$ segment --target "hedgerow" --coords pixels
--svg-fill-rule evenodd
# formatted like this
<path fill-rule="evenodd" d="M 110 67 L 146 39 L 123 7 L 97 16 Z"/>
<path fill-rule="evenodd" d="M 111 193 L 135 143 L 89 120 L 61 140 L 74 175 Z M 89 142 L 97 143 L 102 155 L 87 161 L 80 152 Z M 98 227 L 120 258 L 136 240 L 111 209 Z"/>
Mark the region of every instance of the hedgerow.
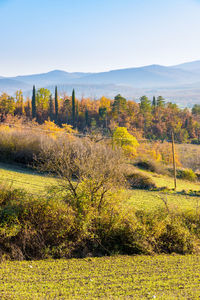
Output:
<path fill-rule="evenodd" d="M 177 253 L 181 254 L 192 253 L 198 251 L 198 247 L 200 235 L 200 225 L 199 218 L 195 213 L 168 211 L 165 209 L 146 212 L 137 210 L 128 206 L 123 203 L 119 193 L 108 195 L 101 210 L 91 204 L 81 203 L 81 210 L 68 201 L 66 197 L 52 191 L 45 197 L 38 197 L 28 194 L 21 190 L 14 190 L 1 187 L 0 194 L 0 257 L 9 259 L 22 260 L 52 258 L 64 258 L 108 255 L 117 254 L 142 254 L 165 253 Z M 85 191 L 83 186 L 81 198 L 86 199 Z"/>

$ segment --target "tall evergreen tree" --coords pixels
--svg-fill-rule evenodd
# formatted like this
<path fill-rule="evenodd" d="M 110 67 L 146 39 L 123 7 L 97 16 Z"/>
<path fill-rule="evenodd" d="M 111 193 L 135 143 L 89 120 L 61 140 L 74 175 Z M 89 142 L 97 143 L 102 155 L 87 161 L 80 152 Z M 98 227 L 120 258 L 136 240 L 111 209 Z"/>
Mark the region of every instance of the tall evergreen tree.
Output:
<path fill-rule="evenodd" d="M 152 109 L 151 102 L 148 98 L 147 96 L 142 96 L 140 99 L 140 112 L 143 116 L 144 120 L 143 123 L 144 121 L 143 125 L 145 134 L 146 134 L 151 126 L 152 114 L 151 115 Z"/>
<path fill-rule="evenodd" d="M 105 127 L 107 127 L 107 108 L 105 107 L 99 107 L 99 118 L 101 122 L 102 120 L 104 124 L 102 125 Z"/>
<path fill-rule="evenodd" d="M 32 117 L 33 119 L 36 118 L 36 92 L 35 85 L 33 86 L 32 101 Z"/>
<path fill-rule="evenodd" d="M 49 113 L 50 121 L 53 121 L 54 119 L 53 103 L 52 95 L 51 93 L 49 100 Z"/>
<path fill-rule="evenodd" d="M 116 97 L 115 95 L 113 106 L 113 112 L 116 112 L 118 115 L 123 112 L 127 109 L 127 100 L 119 94 Z"/>
<path fill-rule="evenodd" d="M 152 106 L 154 110 L 157 104 L 156 99 L 156 98 L 157 97 L 153 96 Z"/>
<path fill-rule="evenodd" d="M 79 104 L 77 100 L 76 105 L 76 127 L 78 125 L 79 115 Z"/>
<path fill-rule="evenodd" d="M 75 103 L 75 92 L 73 88 L 72 95 L 72 124 L 75 129 L 76 112 Z"/>
<path fill-rule="evenodd" d="M 89 117 L 87 108 L 86 107 L 85 114 L 85 126 L 88 127 L 89 125 Z"/>
<path fill-rule="evenodd" d="M 144 114 L 148 112 L 151 112 L 151 102 L 148 98 L 147 96 L 142 96 L 140 99 L 140 111 Z"/>
<path fill-rule="evenodd" d="M 55 122 L 58 123 L 58 98 L 57 85 L 55 88 Z"/>

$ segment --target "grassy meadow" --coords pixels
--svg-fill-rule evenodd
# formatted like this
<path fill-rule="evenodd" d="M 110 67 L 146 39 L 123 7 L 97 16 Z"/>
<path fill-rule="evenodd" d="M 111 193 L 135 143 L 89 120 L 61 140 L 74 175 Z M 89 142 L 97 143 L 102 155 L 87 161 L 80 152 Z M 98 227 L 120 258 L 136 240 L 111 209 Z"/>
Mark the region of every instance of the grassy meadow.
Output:
<path fill-rule="evenodd" d="M 57 179 L 49 177 L 49 176 L 42 175 L 30 169 L 21 167 L 16 165 L 14 166 L 10 164 L 2 163 L 0 163 L 0 182 L 9 186 L 11 186 L 15 188 L 23 188 L 28 192 L 32 193 L 36 193 L 40 192 L 44 193 L 46 189 L 52 185 L 56 184 L 57 180 Z"/>
<path fill-rule="evenodd" d="M 183 210 L 196 210 L 200 205 L 198 196 L 184 195 L 180 193 L 183 190 L 187 191 L 192 190 L 199 190 L 199 183 L 192 182 L 179 179 L 177 179 L 177 192 L 167 191 L 152 191 L 136 189 L 134 190 L 123 190 L 124 197 L 126 204 L 136 209 L 143 210 L 152 210 L 156 209 L 160 207 L 164 207 L 165 205 L 162 199 L 164 199 L 170 207 Z M 0 163 L 0 181 L 2 184 L 10 186 L 14 188 L 21 188 L 25 189 L 29 193 L 37 195 L 38 193 L 43 194 L 51 187 L 58 184 L 59 179 L 54 178 L 46 175 L 42 175 L 30 169 L 18 166 L 14 166 L 10 164 Z M 174 184 L 173 182 L 173 178 L 165 175 L 161 175 L 149 172 L 142 171 L 145 174 L 152 178 L 158 188 L 165 187 L 172 189 Z"/>

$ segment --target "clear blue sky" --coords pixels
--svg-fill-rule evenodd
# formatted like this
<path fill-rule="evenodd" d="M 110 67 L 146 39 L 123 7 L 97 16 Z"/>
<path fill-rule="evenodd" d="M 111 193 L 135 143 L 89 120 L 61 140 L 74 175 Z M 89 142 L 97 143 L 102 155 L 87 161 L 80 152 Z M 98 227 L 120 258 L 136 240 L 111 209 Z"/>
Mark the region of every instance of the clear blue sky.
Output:
<path fill-rule="evenodd" d="M 187 61 L 200 60 L 200 0 L 79 0 L 0 0 L 0 76 L 13 76 L 19 74 L 25 74 L 45 72 L 55 69 L 60 69 L 72 72 L 73 71 L 97 72 L 106 70 L 155 64 L 171 65 Z"/>

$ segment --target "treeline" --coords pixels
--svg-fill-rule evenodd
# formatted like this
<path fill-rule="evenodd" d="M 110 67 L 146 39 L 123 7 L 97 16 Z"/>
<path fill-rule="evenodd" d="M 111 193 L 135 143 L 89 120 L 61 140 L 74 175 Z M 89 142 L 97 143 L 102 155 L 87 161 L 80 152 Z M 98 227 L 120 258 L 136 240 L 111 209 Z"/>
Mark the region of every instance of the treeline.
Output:
<path fill-rule="evenodd" d="M 152 98 L 152 100 L 145 96 L 142 96 L 139 103 L 126 99 L 119 94 L 114 99 L 110 99 L 103 96 L 97 100 L 93 100 L 89 98 L 76 99 L 74 89 L 71 96 L 65 95 L 60 96 L 56 86 L 54 96 L 48 89 L 42 88 L 36 90 L 34 85 L 31 100 L 28 96 L 25 100 L 21 90 L 17 91 L 14 98 L 4 93 L 0 97 L 0 122 L 5 121 L 8 115 L 22 116 L 30 120 L 36 120 L 40 125 L 46 120 L 54 121 L 57 125 L 70 124 L 81 132 L 99 131 L 103 134 L 107 134 L 117 127 L 125 127 L 138 138 L 146 138 L 154 140 L 166 140 L 171 139 L 171 132 L 174 131 L 177 142 L 187 142 L 200 143 L 200 105 L 195 105 L 191 112 L 188 108 L 182 109 L 170 102 L 166 102 L 162 96 Z"/>

